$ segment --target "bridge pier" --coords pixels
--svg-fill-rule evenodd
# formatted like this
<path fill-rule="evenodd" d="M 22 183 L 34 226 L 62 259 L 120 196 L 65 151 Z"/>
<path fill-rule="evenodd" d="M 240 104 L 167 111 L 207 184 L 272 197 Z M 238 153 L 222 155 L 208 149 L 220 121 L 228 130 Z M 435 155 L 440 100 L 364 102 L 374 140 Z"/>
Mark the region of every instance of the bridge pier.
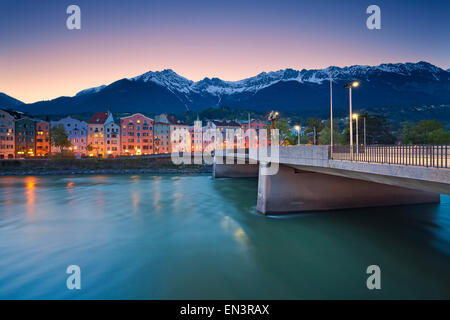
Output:
<path fill-rule="evenodd" d="M 427 192 L 373 182 L 366 181 L 331 175 L 300 170 L 280 164 L 278 174 L 265 176 L 259 171 L 258 189 L 257 210 L 264 214 L 280 214 L 296 212 L 368 207 L 429 203 L 439 203 L 441 196 L 437 193 Z M 266 165 L 261 162 L 261 166 Z"/>
<path fill-rule="evenodd" d="M 259 164 L 217 164 L 215 161 L 213 164 L 213 173 L 212 171 L 213 178 L 243 178 L 258 177 Z"/>

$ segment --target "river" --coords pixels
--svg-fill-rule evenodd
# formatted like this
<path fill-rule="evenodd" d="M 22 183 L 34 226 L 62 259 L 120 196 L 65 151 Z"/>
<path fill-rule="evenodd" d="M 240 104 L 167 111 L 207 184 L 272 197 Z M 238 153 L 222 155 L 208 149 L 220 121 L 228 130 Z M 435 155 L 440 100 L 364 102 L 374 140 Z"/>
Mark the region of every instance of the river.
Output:
<path fill-rule="evenodd" d="M 303 214 L 280 217 L 265 217 L 256 212 L 257 179 L 214 179 L 206 175 L 130 175 L 7 177 L 0 178 L 0 299 L 316 299 L 387 299 L 450 298 L 450 197 L 442 195 L 440 204 L 358 209 Z M 81 290 L 68 290 L 66 286 L 66 267 L 77 264 L 81 270 Z M 366 284 L 368 265 L 379 265 L 381 272 L 381 290 L 368 290 Z"/>

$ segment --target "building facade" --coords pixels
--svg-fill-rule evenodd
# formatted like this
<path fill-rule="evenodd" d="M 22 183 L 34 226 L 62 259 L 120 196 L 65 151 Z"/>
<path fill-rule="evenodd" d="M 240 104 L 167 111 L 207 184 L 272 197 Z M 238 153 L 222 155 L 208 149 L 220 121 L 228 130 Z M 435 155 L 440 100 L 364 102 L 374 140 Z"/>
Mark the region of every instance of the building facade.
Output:
<path fill-rule="evenodd" d="M 221 135 L 222 142 L 221 146 L 216 143 L 216 148 L 226 149 L 228 147 L 236 148 L 237 139 L 235 134 L 229 137 L 226 130 L 231 130 L 231 132 L 237 133 L 240 128 L 241 130 L 241 125 L 237 122 L 233 120 L 213 120 L 208 122 L 208 127 L 215 129 L 217 135 Z M 218 136 L 215 138 L 218 139 Z"/>
<path fill-rule="evenodd" d="M 86 122 L 75 119 L 69 116 L 61 119 L 57 121 L 51 121 L 51 127 L 53 128 L 59 125 L 63 126 L 71 144 L 70 150 L 76 155 L 87 155 L 87 132 L 88 130 Z M 52 147 L 51 153 L 60 152 L 59 148 Z"/>
<path fill-rule="evenodd" d="M 9 112 L 5 110 L 0 109 L 0 159 L 13 159 L 15 156 L 15 117 Z"/>
<path fill-rule="evenodd" d="M 153 143 L 154 131 L 154 120 L 139 113 L 130 116 L 121 118 L 120 120 L 121 136 L 121 144 L 122 148 L 121 153 L 124 155 L 145 155 L 154 153 Z"/>
<path fill-rule="evenodd" d="M 50 123 L 45 121 L 38 121 L 36 124 L 36 156 L 41 157 L 47 157 L 51 154 L 50 131 Z"/>
<path fill-rule="evenodd" d="M 256 119 L 252 119 L 250 122 L 250 126 L 248 122 L 241 123 L 241 127 L 245 134 L 249 128 L 256 131 L 256 132 L 258 139 L 254 141 L 253 141 L 252 145 L 253 149 L 258 147 L 260 143 L 265 143 L 267 146 L 267 134 L 266 136 L 260 135 L 260 132 L 267 129 L 268 124 L 265 122 L 261 120 Z M 245 139 L 245 147 L 248 148 L 249 146 L 249 139 L 248 134 L 246 134 Z"/>
<path fill-rule="evenodd" d="M 120 155 L 120 126 L 113 122 L 111 122 L 105 125 L 105 138 L 106 156 L 109 157 L 115 157 L 119 155 Z"/>
<path fill-rule="evenodd" d="M 156 120 L 155 119 L 154 130 L 154 152 L 160 154 L 166 153 L 170 153 L 171 151 L 170 134 L 170 126 L 168 123 L 156 122 Z"/>
<path fill-rule="evenodd" d="M 165 113 L 162 114 L 155 117 L 155 122 L 160 123 L 168 124 L 169 126 L 170 150 L 167 152 L 187 152 L 191 150 L 189 127 L 190 126 L 186 124 Z"/>
<path fill-rule="evenodd" d="M 94 114 L 88 122 L 87 147 L 86 146 L 89 156 L 103 157 L 106 155 L 105 138 L 105 126 L 111 122 L 115 122 L 112 115 L 109 111 L 107 112 L 98 112 Z"/>
<path fill-rule="evenodd" d="M 36 133 L 35 120 L 25 116 L 15 121 L 15 129 L 16 133 L 15 140 L 15 146 L 16 158 L 23 158 L 34 157 L 36 152 Z"/>
<path fill-rule="evenodd" d="M 203 139 L 202 124 L 202 120 L 201 122 L 198 118 L 196 119 L 198 120 L 194 121 L 194 125 L 189 128 L 190 136 L 191 151 L 194 153 L 198 153 L 203 151 Z"/>

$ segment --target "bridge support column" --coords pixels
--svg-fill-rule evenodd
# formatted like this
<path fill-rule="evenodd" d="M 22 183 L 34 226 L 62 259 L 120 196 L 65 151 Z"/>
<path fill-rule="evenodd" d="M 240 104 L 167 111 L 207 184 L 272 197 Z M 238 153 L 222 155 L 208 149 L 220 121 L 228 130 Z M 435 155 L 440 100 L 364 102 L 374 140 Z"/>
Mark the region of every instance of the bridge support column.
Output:
<path fill-rule="evenodd" d="M 259 174 L 257 208 L 262 214 L 278 214 L 310 211 L 329 210 L 351 208 L 383 206 L 428 203 L 440 203 L 440 194 L 415 190 L 383 184 L 336 176 L 299 170 L 280 164 L 279 171 L 276 175 L 266 176 Z"/>
<path fill-rule="evenodd" d="M 259 168 L 258 164 L 219 164 L 213 163 L 213 178 L 241 178 L 258 177 L 258 172 Z"/>

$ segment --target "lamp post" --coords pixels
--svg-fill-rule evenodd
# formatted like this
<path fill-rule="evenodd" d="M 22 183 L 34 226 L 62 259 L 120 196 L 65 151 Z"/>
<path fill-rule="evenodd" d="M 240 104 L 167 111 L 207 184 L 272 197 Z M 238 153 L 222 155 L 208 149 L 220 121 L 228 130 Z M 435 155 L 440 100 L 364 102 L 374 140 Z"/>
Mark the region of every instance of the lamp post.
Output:
<path fill-rule="evenodd" d="M 344 87 L 349 89 L 349 110 L 350 130 L 350 159 L 353 160 L 353 130 L 352 111 L 352 87 L 356 87 L 355 88 L 359 86 L 359 82 L 355 81 L 355 82 L 345 84 Z"/>
<path fill-rule="evenodd" d="M 295 129 L 298 133 L 298 145 L 300 145 L 300 127 L 301 126 L 297 125 L 294 127 Z"/>
<path fill-rule="evenodd" d="M 315 146 L 316 144 L 316 127 L 315 126 L 313 127 L 314 131 L 313 142 Z"/>
<path fill-rule="evenodd" d="M 333 158 L 333 112 L 332 93 L 332 73 L 330 70 L 330 144 L 331 148 L 330 155 L 331 153 L 331 158 Z"/>
<path fill-rule="evenodd" d="M 366 147 L 366 117 L 362 118 L 364 119 L 364 147 Z"/>
<path fill-rule="evenodd" d="M 358 126 L 359 128 L 358 123 L 358 114 L 354 113 L 356 114 L 353 114 L 353 117 L 356 121 L 356 150 L 357 157 L 358 157 L 359 151 L 359 139 Z"/>

